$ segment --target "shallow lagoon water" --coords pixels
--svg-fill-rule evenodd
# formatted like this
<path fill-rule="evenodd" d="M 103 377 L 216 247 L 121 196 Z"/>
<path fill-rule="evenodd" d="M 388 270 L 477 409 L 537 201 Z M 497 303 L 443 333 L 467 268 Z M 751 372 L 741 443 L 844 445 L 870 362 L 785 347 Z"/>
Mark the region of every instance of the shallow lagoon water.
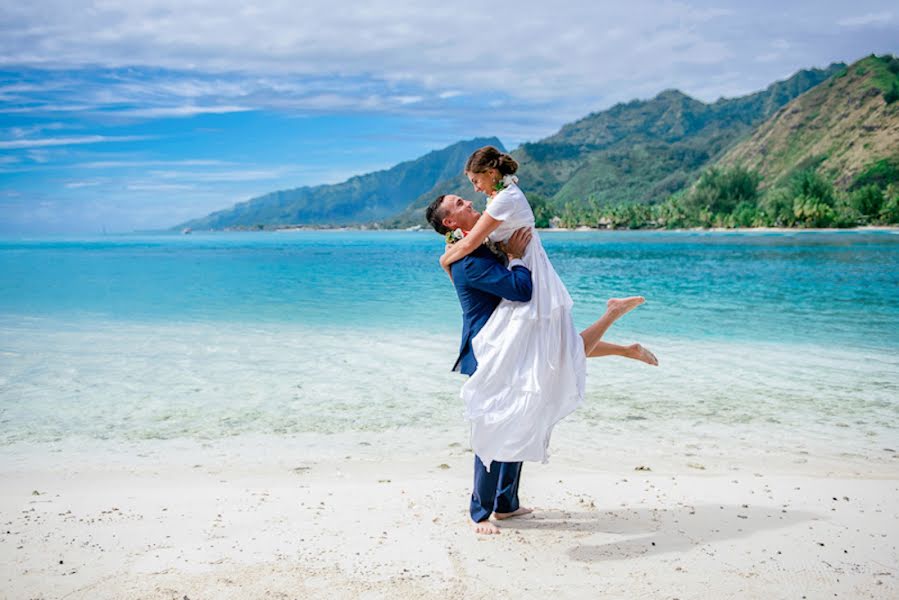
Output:
<path fill-rule="evenodd" d="M 0 244 L 0 444 L 43 442 L 73 438 L 141 440 L 181 438 L 216 439 L 237 435 L 392 431 L 401 428 L 464 429 L 457 393 L 463 379 L 449 372 L 457 350 L 460 313 L 453 289 L 436 262 L 442 247 L 439 237 L 426 232 L 334 232 L 330 231 L 4 240 Z M 706 431 L 721 435 L 744 435 L 787 447 L 816 441 L 838 453 L 876 453 L 899 445 L 895 424 L 899 408 L 899 237 L 888 232 L 710 233 L 693 232 L 547 232 L 542 235 L 550 257 L 575 299 L 577 325 L 587 326 L 610 296 L 642 293 L 649 301 L 614 326 L 606 338 L 618 342 L 642 341 L 660 356 L 659 370 L 615 358 L 590 361 L 587 401 L 565 424 L 596 434 L 593 440 L 639 432 L 686 439 Z"/>

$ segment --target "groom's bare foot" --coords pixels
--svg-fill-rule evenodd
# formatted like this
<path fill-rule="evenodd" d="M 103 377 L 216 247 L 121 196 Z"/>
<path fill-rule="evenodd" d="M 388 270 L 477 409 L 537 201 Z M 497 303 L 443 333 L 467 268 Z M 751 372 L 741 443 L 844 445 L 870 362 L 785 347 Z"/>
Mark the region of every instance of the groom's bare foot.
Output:
<path fill-rule="evenodd" d="M 518 509 L 512 512 L 508 513 L 502 513 L 494 512 L 493 517 L 498 520 L 501 520 L 519 516 L 532 513 L 534 509 L 523 507 L 519 507 Z"/>
<path fill-rule="evenodd" d="M 636 307 L 645 302 L 645 298 L 641 296 L 632 296 L 634 297 L 618 298 L 612 298 L 607 301 L 607 312 L 615 319 L 617 319 Z"/>
<path fill-rule="evenodd" d="M 640 344 L 636 343 L 629 346 L 628 347 L 626 356 L 646 363 L 653 366 L 658 366 L 658 360 L 653 353 Z"/>
<path fill-rule="evenodd" d="M 489 535 L 500 534 L 500 528 L 488 520 L 487 520 L 475 523 L 470 521 L 470 525 L 473 531 L 477 534 Z"/>

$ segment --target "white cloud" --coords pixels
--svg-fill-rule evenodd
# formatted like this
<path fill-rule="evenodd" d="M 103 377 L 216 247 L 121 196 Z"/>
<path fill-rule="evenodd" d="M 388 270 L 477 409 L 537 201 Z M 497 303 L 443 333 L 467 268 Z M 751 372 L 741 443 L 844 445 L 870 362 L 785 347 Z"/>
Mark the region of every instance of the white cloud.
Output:
<path fill-rule="evenodd" d="M 74 10 L 62 0 L 36 0 L 10 5 L 0 29 L 0 68 L 40 67 L 52 81 L 0 82 L 0 112 L 25 114 L 100 111 L 130 119 L 188 116 L 219 111 L 269 109 L 305 114 L 320 112 L 365 112 L 418 113 L 432 109 L 463 110 L 499 97 L 504 110 L 516 105 L 559 112 L 574 106 L 600 109 L 618 101 L 650 97 L 662 89 L 675 88 L 713 100 L 726 92 L 748 93 L 798 69 L 890 50 L 897 45 L 884 35 L 872 41 L 865 28 L 897 25 L 885 0 L 858 0 L 854 5 L 861 16 L 845 17 L 845 8 L 808 0 L 783 5 L 769 0 L 723 8 L 709 0 L 633 0 L 628 3 L 519 0 L 508 14 L 490 14 L 490 7 L 471 0 L 398 4 L 392 0 L 371 0 L 364 9 L 335 10 L 332 1 L 306 0 L 301 4 L 275 0 L 250 7 L 242 0 L 142 0 L 95 3 L 90 10 Z M 707 83 L 725 71 L 741 73 L 742 86 L 715 89 Z M 78 69 L 104 73 L 95 81 Z"/>
<path fill-rule="evenodd" d="M 227 162 L 218 160 L 190 159 L 186 160 L 167 161 L 163 160 L 134 160 L 126 161 L 122 160 L 110 161 L 95 161 L 77 164 L 73 165 L 74 168 L 101 169 L 134 168 L 176 166 L 219 166 L 228 164 Z"/>
<path fill-rule="evenodd" d="M 117 116 L 148 118 L 183 117 L 189 117 L 204 114 L 222 114 L 251 111 L 254 108 L 242 106 L 206 106 L 184 105 L 182 106 L 119 110 L 110 113 Z"/>
<path fill-rule="evenodd" d="M 62 123 L 44 123 L 30 126 L 15 126 L 8 129 L 6 135 L 15 138 L 25 138 L 46 131 L 53 131 L 65 129 L 68 127 Z"/>
<path fill-rule="evenodd" d="M 155 170 L 148 172 L 150 176 L 162 179 L 179 179 L 202 182 L 235 182 L 265 180 L 275 179 L 283 175 L 282 171 L 278 169 L 252 169 L 248 170 L 212 171 Z"/>
<path fill-rule="evenodd" d="M 761 54 L 755 57 L 755 61 L 759 63 L 769 63 L 777 61 L 781 59 L 783 53 L 777 52 L 771 52 L 769 53 Z"/>
<path fill-rule="evenodd" d="M 81 104 L 53 104 L 41 103 L 28 106 L 20 106 L 16 105 L 10 106 L 0 106 L 0 113 L 13 114 L 44 113 L 52 113 L 65 112 L 67 113 L 88 111 L 94 109 L 95 105 Z"/>
<path fill-rule="evenodd" d="M 27 158 L 35 163 L 43 164 L 51 161 L 53 157 L 53 151 L 49 150 L 37 149 L 31 149 L 26 152 Z"/>
<path fill-rule="evenodd" d="M 14 149 L 75 145 L 115 142 L 125 142 L 151 139 L 151 136 L 113 136 L 90 135 L 86 136 L 80 136 L 53 138 L 27 139 L 21 139 L 0 141 L 0 149 Z"/>
<path fill-rule="evenodd" d="M 501 89 L 516 98 L 551 98 L 603 92 L 609 83 L 638 71 L 645 77 L 668 79 L 674 65 L 706 64 L 734 54 L 723 41 L 709 34 L 720 20 L 742 18 L 735 9 L 696 6 L 686 0 L 633 0 L 629 3 L 520 0 L 508 14 L 490 14 L 490 7 L 473 0 L 398 4 L 393 0 L 370 0 L 364 9 L 335 10 L 332 1 L 268 2 L 251 8 L 242 0 L 167 0 L 95 3 L 91 10 L 73 10 L 63 0 L 38 0 L 9 7 L 12 26 L 0 38 L 0 63 L 41 67 L 103 66 L 112 68 L 142 66 L 205 73 L 242 73 L 252 78 L 238 83 L 222 79 L 170 81 L 161 86 L 159 92 L 188 99 L 219 94 L 239 99 L 285 76 L 306 80 L 340 78 L 383 82 L 387 88 L 407 86 L 432 92 L 438 99 L 448 83 L 457 92 L 473 93 Z M 387 94 L 411 100 L 422 93 Z M 308 87 L 301 93 L 321 95 Z"/>
<path fill-rule="evenodd" d="M 172 184 L 150 183 L 134 183 L 126 185 L 126 189 L 130 191 L 153 192 L 157 192 L 164 191 L 168 192 L 173 191 L 187 191 L 195 189 L 195 186 L 187 184 Z"/>
<path fill-rule="evenodd" d="M 839 25 L 852 28 L 869 26 L 874 25 L 882 25 L 889 24 L 892 20 L 892 13 L 888 12 L 881 12 L 879 13 L 870 13 L 842 19 L 838 21 Z"/>
<path fill-rule="evenodd" d="M 93 187 L 101 184 L 99 181 L 73 181 L 65 183 L 65 187 L 68 189 L 78 189 L 86 187 Z"/>

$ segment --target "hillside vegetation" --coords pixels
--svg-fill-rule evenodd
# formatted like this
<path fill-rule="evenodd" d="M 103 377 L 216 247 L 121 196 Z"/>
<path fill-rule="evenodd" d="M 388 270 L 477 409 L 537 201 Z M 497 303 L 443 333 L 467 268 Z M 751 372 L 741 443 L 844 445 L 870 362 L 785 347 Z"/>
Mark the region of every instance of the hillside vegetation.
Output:
<path fill-rule="evenodd" d="M 695 185 L 652 206 L 634 206 L 620 203 L 610 207 L 590 202 L 585 206 L 568 203 L 554 213 L 559 223 L 568 226 L 646 227 L 735 226 L 837 227 L 899 223 L 899 59 L 888 55 L 881 57 L 871 56 L 837 72 L 832 78 L 806 92 L 776 112 L 743 141 L 735 145 L 701 174 Z"/>
<path fill-rule="evenodd" d="M 887 101 L 891 89 L 895 89 L 899 80 L 899 58 L 872 56 L 842 70 L 824 84 L 811 90 L 780 110 L 753 133 L 751 137 L 728 151 L 718 164 L 722 166 L 738 165 L 756 172 L 761 176 L 764 188 L 782 184 L 796 171 L 811 166 L 841 189 L 849 188 L 857 176 L 870 166 L 873 158 L 892 158 L 899 152 L 899 103 Z"/>
<path fill-rule="evenodd" d="M 846 67 L 835 63 L 826 69 L 803 70 L 786 80 L 774 83 L 765 90 L 739 98 L 721 99 L 709 105 L 675 90 L 664 91 L 651 100 L 622 103 L 564 126 L 555 134 L 538 142 L 524 144 L 511 153 L 520 163 L 519 177 L 530 199 L 535 194 L 546 207 L 545 213 L 553 216 L 594 214 L 597 207 L 658 203 L 694 183 L 702 170 L 787 103 Z M 423 210 L 435 196 L 423 195 L 415 200 L 401 214 L 384 222 L 386 226 L 399 227 L 423 223 Z M 441 186 L 442 193 L 453 193 L 476 199 L 468 180 L 460 174 Z"/>

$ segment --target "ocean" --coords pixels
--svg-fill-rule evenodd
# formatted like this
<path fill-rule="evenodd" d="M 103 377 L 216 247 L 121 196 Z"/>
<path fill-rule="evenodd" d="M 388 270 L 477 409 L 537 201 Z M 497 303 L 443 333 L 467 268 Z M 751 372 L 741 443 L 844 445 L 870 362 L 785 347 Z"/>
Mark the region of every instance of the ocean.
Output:
<path fill-rule="evenodd" d="M 278 232 L 0 239 L 0 445 L 68 440 L 214 440 L 243 435 L 291 436 L 305 433 L 390 432 L 410 428 L 465 432 L 458 395 L 463 378 L 450 372 L 457 350 L 462 317 L 452 285 L 437 263 L 443 240 L 431 232 L 288 231 Z M 744 436 L 748 440 L 784 448 L 825 447 L 836 455 L 893 451 L 899 444 L 899 235 L 891 231 L 771 232 L 548 232 L 541 233 L 547 252 L 575 301 L 575 322 L 582 329 L 601 314 L 608 297 L 640 294 L 648 301 L 614 325 L 605 338 L 616 343 L 642 342 L 659 356 L 659 369 L 616 357 L 590 360 L 585 404 L 566 421 L 601 438 L 637 433 L 672 438 Z"/>

